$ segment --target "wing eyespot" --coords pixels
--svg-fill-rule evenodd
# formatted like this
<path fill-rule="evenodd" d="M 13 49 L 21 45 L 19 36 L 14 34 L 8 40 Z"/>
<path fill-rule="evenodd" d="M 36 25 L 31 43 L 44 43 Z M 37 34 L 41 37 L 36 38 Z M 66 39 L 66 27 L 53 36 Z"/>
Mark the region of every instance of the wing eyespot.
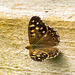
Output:
<path fill-rule="evenodd" d="M 51 38 L 55 41 L 56 40 L 55 37 Z"/>
<path fill-rule="evenodd" d="M 51 36 L 54 36 L 54 33 L 51 33 Z"/>

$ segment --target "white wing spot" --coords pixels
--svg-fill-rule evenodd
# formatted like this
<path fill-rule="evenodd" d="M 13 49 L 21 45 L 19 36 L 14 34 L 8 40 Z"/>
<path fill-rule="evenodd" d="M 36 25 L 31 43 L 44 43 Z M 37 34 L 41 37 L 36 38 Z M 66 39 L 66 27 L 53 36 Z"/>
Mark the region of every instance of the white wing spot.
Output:
<path fill-rule="evenodd" d="M 36 55 L 36 52 L 33 52 L 33 55 Z"/>
<path fill-rule="evenodd" d="M 45 56 L 47 54 L 42 54 Z"/>
<path fill-rule="evenodd" d="M 30 26 L 30 27 L 34 27 L 36 25 L 33 24 L 31 25 Z"/>
<path fill-rule="evenodd" d="M 36 54 L 35 50 L 33 53 Z"/>
<path fill-rule="evenodd" d="M 41 56 L 44 57 L 44 55 Z"/>
<path fill-rule="evenodd" d="M 35 56 L 30 56 L 33 58 L 35 58 Z"/>
<path fill-rule="evenodd" d="M 31 35 L 34 36 L 35 36 L 35 32 L 34 34 Z"/>
<path fill-rule="evenodd" d="M 35 53 L 32 54 L 35 55 Z"/>
<path fill-rule="evenodd" d="M 40 59 L 39 57 L 38 59 Z"/>
<path fill-rule="evenodd" d="M 34 30 L 31 30 L 31 32 L 34 32 Z"/>
<path fill-rule="evenodd" d="M 37 55 L 37 57 L 40 57 L 40 55 Z"/>
<path fill-rule="evenodd" d="M 34 20 L 31 21 L 34 22 Z"/>
<path fill-rule="evenodd" d="M 44 28 L 42 27 L 39 29 L 42 30 Z"/>
<path fill-rule="evenodd" d="M 39 23 L 40 22 L 35 23 L 38 25 Z"/>
<path fill-rule="evenodd" d="M 39 27 L 36 27 L 36 30 L 39 30 Z"/>
<path fill-rule="evenodd" d="M 43 36 L 46 37 L 48 35 L 46 34 Z"/>
<path fill-rule="evenodd" d="M 45 33 L 45 31 L 42 31 L 42 33 Z"/>

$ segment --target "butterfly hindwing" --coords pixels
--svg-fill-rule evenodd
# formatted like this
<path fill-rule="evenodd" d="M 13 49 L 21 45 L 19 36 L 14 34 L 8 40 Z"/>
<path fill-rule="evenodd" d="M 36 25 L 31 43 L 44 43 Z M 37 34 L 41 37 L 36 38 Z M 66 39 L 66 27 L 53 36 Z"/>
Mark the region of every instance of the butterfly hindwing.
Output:
<path fill-rule="evenodd" d="M 30 56 L 33 60 L 37 61 L 41 61 L 47 58 L 48 57 L 48 53 L 40 50 L 38 49 L 34 50 L 36 49 L 30 49 Z"/>
<path fill-rule="evenodd" d="M 57 48 L 50 48 L 48 49 L 30 49 L 30 56 L 33 60 L 37 61 L 41 61 L 47 58 L 47 57 L 52 58 L 56 57 L 58 54 L 59 53 Z"/>
<path fill-rule="evenodd" d="M 51 47 L 49 48 L 43 49 L 43 51 L 47 52 L 49 56 L 49 58 L 53 58 L 57 56 L 59 53 L 58 48 Z"/>

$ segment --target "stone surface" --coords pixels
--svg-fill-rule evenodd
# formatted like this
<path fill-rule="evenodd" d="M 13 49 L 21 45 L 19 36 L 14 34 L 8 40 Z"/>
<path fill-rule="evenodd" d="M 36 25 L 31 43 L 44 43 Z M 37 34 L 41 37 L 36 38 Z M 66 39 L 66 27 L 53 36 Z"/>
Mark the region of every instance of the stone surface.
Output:
<path fill-rule="evenodd" d="M 67 0 L 65 1 L 59 0 L 36 0 L 38 1 L 32 0 L 29 1 L 27 0 L 24 2 L 24 0 L 19 0 L 13 1 L 15 0 L 6 1 L 8 0 L 4 1 L 3 0 L 1 1 L 0 2 L 0 6 L 1 10 L 0 11 L 1 16 L 0 17 L 0 75 L 75 75 L 75 17 L 74 7 L 73 9 L 75 2 L 74 0 Z M 37 62 L 32 60 L 29 56 L 29 50 L 25 49 L 25 47 L 29 44 L 28 35 L 28 24 L 30 19 L 33 14 L 42 17 L 43 22 L 47 25 L 54 28 L 54 30 L 58 31 L 58 33 L 60 37 L 60 42 L 58 46 L 60 53 L 57 57 L 53 59 L 49 59 L 45 60 L 42 62 Z M 59 13 L 61 14 L 59 19 L 59 14 L 56 18 L 56 14 L 55 16 L 54 11 L 64 12 L 66 11 L 68 12 L 72 11 L 74 12 L 70 14 L 67 15 L 71 18 L 66 18 L 67 17 L 66 15 L 62 16 L 63 14 L 64 13 Z M 48 13 L 52 11 L 53 12 L 50 17 L 50 13 Z M 71 8 L 71 9 L 68 7 L 69 5 Z M 49 1 L 50 1 L 50 5 L 49 2 Z M 25 9 L 25 13 L 24 11 Z M 69 8 L 69 11 L 68 10 Z M 61 11 L 62 10 L 64 11 Z M 70 16 L 71 14 L 71 17 Z"/>
<path fill-rule="evenodd" d="M 17 1 L 13 0 L 1 0 L 0 3 L 0 14 L 1 16 L 0 17 L 16 18 L 28 16 L 31 17 L 34 15 L 40 16 L 42 18 L 46 18 L 46 17 L 51 19 L 52 20 L 60 20 L 71 21 L 75 21 L 75 0 L 15 0 Z"/>

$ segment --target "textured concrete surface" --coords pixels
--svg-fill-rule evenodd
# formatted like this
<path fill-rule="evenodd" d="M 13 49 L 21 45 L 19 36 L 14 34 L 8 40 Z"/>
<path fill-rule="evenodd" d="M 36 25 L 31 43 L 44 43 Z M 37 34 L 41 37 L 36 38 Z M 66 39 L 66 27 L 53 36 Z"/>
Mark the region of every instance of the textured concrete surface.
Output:
<path fill-rule="evenodd" d="M 16 18 L 19 17 L 17 18 L 22 17 L 28 16 L 31 17 L 34 15 L 37 15 L 41 17 L 42 18 L 50 18 L 52 20 L 60 20 L 71 21 L 75 21 L 75 0 L 15 0 L 17 1 L 13 0 L 0 0 L 0 17 Z"/>
<path fill-rule="evenodd" d="M 17 1 L 9 0 L 11 1 L 0 1 L 0 7 L 4 7 L 3 9 L 1 8 L 0 13 L 1 17 L 0 15 L 0 75 L 75 75 L 75 20 L 74 16 L 70 17 L 71 18 L 66 18 L 65 14 L 62 18 L 62 16 L 60 18 L 57 16 L 53 14 L 50 16 L 49 11 L 50 10 L 50 11 L 54 9 L 55 11 L 55 8 L 47 7 L 46 6 L 52 4 L 51 5 L 55 7 L 56 7 L 55 5 L 56 3 L 58 7 L 56 8 L 64 7 L 66 8 L 61 10 L 63 10 L 67 9 L 67 7 L 66 6 L 73 6 L 75 5 L 73 4 L 75 1 L 71 0 L 67 1 L 69 0 L 64 1 L 60 0 L 51 0 L 50 3 L 48 2 L 49 0 L 46 1 L 42 0 L 38 1 L 40 0 L 34 1 L 36 0 L 30 0 L 30 2 L 28 3 L 28 0 L 25 2 L 23 0 Z M 45 60 L 42 62 L 37 62 L 32 60 L 29 56 L 29 50 L 25 49 L 25 47 L 29 44 L 28 35 L 28 25 L 30 18 L 30 17 L 34 15 L 38 15 L 42 18 L 43 22 L 47 25 L 54 28 L 58 33 L 60 37 L 60 42 L 58 46 L 60 53 L 57 57 L 53 59 L 49 59 Z M 40 15 L 41 14 L 37 12 L 41 10 L 45 12 L 45 14 L 44 16 L 42 11 L 42 15 Z M 26 13 L 22 12 L 22 11 L 27 10 L 29 11 Z M 25 7 L 27 3 L 28 8 L 27 9 L 27 7 L 23 9 L 24 5 Z M 69 12 L 74 9 L 75 8 L 73 8 L 66 12 Z M 30 12 L 30 10 L 34 11 L 32 13 L 31 11 L 32 15 L 31 16 Z M 29 6 L 32 7 L 31 10 L 30 8 L 29 10 Z M 72 15 L 72 14 L 68 14 L 68 16 Z M 36 8 L 35 8 L 37 5 L 38 9 Z M 9 8 L 5 10 L 4 8 Z M 10 9 L 12 11 L 7 11 Z M 61 11 L 59 8 L 58 10 L 61 12 Z M 73 11 L 73 15 L 74 14 L 75 12 Z M 36 5 L 33 3 L 37 3 Z M 35 7 L 33 8 L 33 4 Z M 70 3 L 68 3 L 68 2 L 72 2 Z M 50 8 L 49 10 L 47 8 Z M 29 14 L 27 14 L 28 12 L 29 12 Z M 63 19 L 64 16 L 65 19 Z M 17 12 L 19 11 L 20 13 Z M 62 14 L 64 13 L 59 13 Z M 62 5 L 63 3 L 63 7 Z M 45 10 L 47 9 L 47 11 Z M 64 5 L 65 3 L 65 6 Z M 41 6 L 43 7 L 40 7 Z M 36 14 L 35 13 L 36 11 Z M 69 7 L 68 8 L 69 9 Z"/>

